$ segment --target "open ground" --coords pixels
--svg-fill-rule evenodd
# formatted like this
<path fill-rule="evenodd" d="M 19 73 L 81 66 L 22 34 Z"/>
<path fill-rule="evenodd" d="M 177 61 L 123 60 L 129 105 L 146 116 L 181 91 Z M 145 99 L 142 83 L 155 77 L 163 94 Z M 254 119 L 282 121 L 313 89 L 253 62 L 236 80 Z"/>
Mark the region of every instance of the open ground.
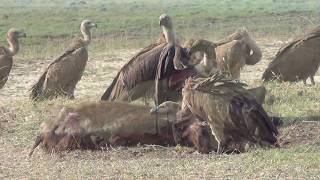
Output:
<path fill-rule="evenodd" d="M 274 82 L 266 84 L 268 92 L 264 106 L 270 115 L 281 117 L 284 122 L 279 139 L 282 149 L 253 149 L 247 153 L 236 155 L 199 154 L 190 148 L 176 147 L 141 146 L 128 148 L 123 147 L 96 151 L 80 151 L 58 154 L 47 154 L 37 148 L 32 158 L 27 156 L 41 123 L 52 116 L 52 110 L 65 105 L 98 100 L 111 81 L 118 69 L 140 49 L 155 41 L 159 35 L 158 16 L 163 12 L 170 14 L 174 21 L 176 32 L 183 41 L 189 38 L 202 38 L 215 41 L 231 33 L 241 27 L 246 27 L 251 35 L 256 39 L 263 52 L 262 61 L 253 66 L 248 66 L 243 69 L 241 77 L 252 87 L 261 85 L 261 74 L 280 47 L 295 36 L 313 28 L 320 24 L 320 2 L 316 0 L 305 1 L 301 0 L 229 0 L 225 1 L 213 0 L 194 1 L 190 0 L 156 0 L 152 1 L 142 0 L 105 1 L 101 0 L 83 1 L 46 0 L 16 1 L 0 0 L 0 43 L 5 44 L 5 33 L 11 27 L 24 28 L 29 38 L 23 39 L 20 53 L 14 59 L 14 65 L 8 81 L 4 88 L 0 90 L 0 178 L 44 178 L 48 179 L 65 178 L 75 179 L 84 178 L 184 178 L 230 178 L 234 179 L 247 178 L 293 178 L 320 179 L 320 77 L 318 72 L 316 78 L 316 86 L 304 86 L 302 82 L 281 84 Z M 83 77 L 79 83 L 75 92 L 76 100 L 72 101 L 61 99 L 34 104 L 28 100 L 29 89 L 52 59 L 64 51 L 73 35 L 78 33 L 79 25 L 82 19 L 91 19 L 98 23 L 98 29 L 93 31 L 94 40 L 89 47 L 89 60 Z"/>

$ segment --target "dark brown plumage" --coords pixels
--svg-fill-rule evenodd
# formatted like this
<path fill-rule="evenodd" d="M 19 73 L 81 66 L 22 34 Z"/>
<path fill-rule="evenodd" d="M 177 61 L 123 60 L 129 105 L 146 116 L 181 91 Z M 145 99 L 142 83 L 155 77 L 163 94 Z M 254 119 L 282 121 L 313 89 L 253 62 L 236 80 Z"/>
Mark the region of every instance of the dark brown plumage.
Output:
<path fill-rule="evenodd" d="M 182 93 L 183 95 L 182 108 L 188 108 L 195 115 L 208 122 L 218 144 L 218 152 L 220 153 L 236 149 L 241 152 L 245 151 L 245 147 L 247 143 L 252 143 L 264 146 L 277 145 L 277 141 L 276 136 L 278 132 L 271 120 L 263 108 L 247 90 L 243 88 L 241 83 L 236 82 L 220 75 L 215 75 L 206 79 L 188 79 Z"/>
<path fill-rule="evenodd" d="M 81 31 L 84 37 L 82 38 L 75 38 L 72 43 L 70 47 L 60 56 L 51 63 L 49 65 L 41 76 L 36 84 L 35 83 L 31 89 L 30 99 L 34 100 L 49 99 L 54 98 L 58 96 L 65 96 L 69 98 L 74 98 L 74 90 L 78 82 L 81 78 L 87 62 L 88 58 L 88 54 L 87 47 L 91 40 L 91 34 L 90 29 L 97 26 L 96 24 L 88 20 L 84 20 L 81 24 Z"/>
<path fill-rule="evenodd" d="M 113 100 L 125 101 L 129 102 L 137 99 L 144 96 L 148 91 L 152 91 L 154 88 L 154 81 L 158 71 L 157 79 L 161 80 L 173 73 L 177 68 L 181 68 L 181 64 L 187 59 L 187 52 L 182 48 L 178 45 L 175 44 L 174 36 L 173 34 L 171 18 L 166 15 L 161 15 L 159 21 L 160 24 L 163 28 L 163 33 L 160 39 L 160 41 L 145 48 L 138 53 L 125 64 L 119 71 L 114 79 L 101 98 L 101 100 L 108 100 L 115 101 Z"/>
<path fill-rule="evenodd" d="M 18 53 L 19 49 L 19 41 L 18 39 L 22 37 L 26 37 L 26 34 L 22 31 L 12 28 L 8 31 L 7 36 L 7 40 L 9 44 L 9 48 L 3 47 L 5 46 L 0 45 L 0 89 L 4 86 L 8 79 L 13 63 L 13 59 L 12 57 Z"/>
<path fill-rule="evenodd" d="M 318 69 L 320 64 L 320 27 L 318 27 L 306 34 L 300 36 L 295 39 L 284 46 L 280 48 L 275 57 L 270 63 L 267 68 L 263 74 L 262 78 L 265 82 L 268 81 L 277 79 L 281 81 L 296 81 L 303 80 L 305 84 L 308 77 L 311 79 L 311 83 L 315 84 L 314 80 L 314 76 Z"/>

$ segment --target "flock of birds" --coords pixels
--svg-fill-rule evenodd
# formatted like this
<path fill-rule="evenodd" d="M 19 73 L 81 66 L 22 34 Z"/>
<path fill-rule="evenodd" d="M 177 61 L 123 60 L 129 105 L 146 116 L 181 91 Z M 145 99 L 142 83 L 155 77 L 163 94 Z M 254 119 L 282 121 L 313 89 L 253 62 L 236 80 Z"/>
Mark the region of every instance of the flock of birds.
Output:
<path fill-rule="evenodd" d="M 175 36 L 171 17 L 163 13 L 159 18 L 159 23 L 162 28 L 161 36 L 157 42 L 144 48 L 121 67 L 116 76 L 100 99 L 104 101 L 117 101 L 130 102 L 143 97 L 154 97 L 157 110 L 161 109 L 163 103 L 182 100 L 180 114 L 193 115 L 192 118 L 209 124 L 211 131 L 219 145 L 217 151 L 222 152 L 226 149 L 230 141 L 240 141 L 244 137 L 260 144 L 268 143 L 276 146 L 276 140 L 277 130 L 275 125 L 263 109 L 257 95 L 244 88 L 236 79 L 240 79 L 240 72 L 244 65 L 253 65 L 260 61 L 262 56 L 261 50 L 256 43 L 248 34 L 246 30 L 242 29 L 222 40 L 214 43 L 204 39 L 190 40 L 181 46 Z M 83 37 L 74 39 L 73 43 L 63 54 L 51 62 L 31 89 L 30 99 L 36 101 L 55 98 L 61 96 L 73 99 L 76 86 L 84 71 L 88 58 L 88 46 L 91 40 L 91 28 L 98 28 L 95 23 L 85 19 L 81 24 L 80 29 Z M 263 81 L 277 80 L 282 81 L 296 81 L 303 80 L 305 84 L 308 77 L 313 85 L 315 84 L 314 76 L 320 66 L 320 27 L 296 38 L 281 48 L 263 74 Z M 19 52 L 19 38 L 26 37 L 25 33 L 16 29 L 10 29 L 7 33 L 9 48 L 0 45 L 0 90 L 4 86 L 8 78 L 13 62 L 12 57 Z M 225 125 L 229 118 L 229 126 Z M 247 132 L 243 132 L 244 127 Z"/>

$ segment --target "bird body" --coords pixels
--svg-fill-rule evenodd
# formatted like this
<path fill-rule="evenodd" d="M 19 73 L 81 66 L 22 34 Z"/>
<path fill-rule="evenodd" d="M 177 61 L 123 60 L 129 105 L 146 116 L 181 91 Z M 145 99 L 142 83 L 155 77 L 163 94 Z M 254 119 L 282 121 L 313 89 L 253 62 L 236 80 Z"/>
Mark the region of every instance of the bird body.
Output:
<path fill-rule="evenodd" d="M 8 31 L 7 36 L 7 40 L 9 44 L 9 48 L 3 47 L 5 46 L 0 45 L 0 90 L 4 86 L 8 79 L 8 77 L 12 68 L 13 62 L 13 56 L 17 54 L 19 50 L 19 41 L 18 39 L 22 37 L 26 37 L 26 35 L 23 31 L 15 29 L 16 28 L 12 28 Z"/>
<path fill-rule="evenodd" d="M 83 38 L 75 38 L 72 43 L 70 47 L 60 56 L 53 61 L 49 65 L 39 79 L 37 83 L 32 86 L 30 98 L 33 100 L 46 99 L 50 99 L 59 96 L 65 96 L 71 99 L 75 98 L 74 97 L 74 92 L 76 85 L 81 78 L 88 60 L 88 52 L 87 47 L 91 40 L 91 35 L 90 30 L 92 27 L 96 27 L 96 24 L 88 20 L 84 20 L 81 25 L 81 31 L 83 35 Z"/>
<path fill-rule="evenodd" d="M 306 83 L 307 78 L 310 78 L 312 84 L 315 84 L 314 80 L 314 76 L 318 69 L 320 64 L 320 27 L 319 27 L 304 35 L 299 36 L 281 48 L 276 55 L 263 74 L 262 80 L 267 81 L 277 79 L 281 81 L 290 81 L 292 82 L 302 80 Z"/>

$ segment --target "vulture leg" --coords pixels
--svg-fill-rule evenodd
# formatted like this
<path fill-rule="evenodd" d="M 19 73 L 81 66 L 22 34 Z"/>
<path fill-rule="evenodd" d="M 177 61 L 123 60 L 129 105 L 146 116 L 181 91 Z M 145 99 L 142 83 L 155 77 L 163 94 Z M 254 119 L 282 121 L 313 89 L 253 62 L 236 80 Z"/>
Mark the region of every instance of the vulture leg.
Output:
<path fill-rule="evenodd" d="M 312 75 L 310 76 L 311 84 L 314 85 L 315 85 L 315 83 L 314 76 Z"/>
<path fill-rule="evenodd" d="M 225 146 L 226 147 L 224 143 L 222 142 L 218 142 L 218 146 L 217 151 L 218 154 L 223 154 L 225 150 Z"/>
<path fill-rule="evenodd" d="M 64 88 L 66 89 L 66 96 L 70 99 L 75 99 L 74 95 L 74 91 L 77 83 L 77 81 L 76 81 L 71 84 L 66 86 L 68 87 Z"/>
<path fill-rule="evenodd" d="M 303 80 L 304 85 L 307 85 L 307 78 Z"/>

